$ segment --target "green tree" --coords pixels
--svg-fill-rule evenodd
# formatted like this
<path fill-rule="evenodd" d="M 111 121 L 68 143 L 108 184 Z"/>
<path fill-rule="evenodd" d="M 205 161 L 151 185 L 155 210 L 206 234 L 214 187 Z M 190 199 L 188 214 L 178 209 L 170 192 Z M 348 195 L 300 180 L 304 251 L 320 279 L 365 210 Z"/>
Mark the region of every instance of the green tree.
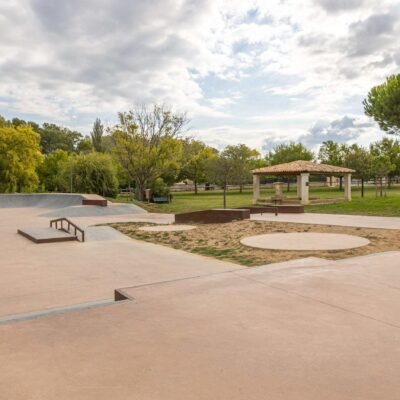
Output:
<path fill-rule="evenodd" d="M 185 114 L 175 114 L 162 106 L 154 105 L 152 109 L 143 107 L 119 114 L 119 124 L 112 129 L 114 144 L 113 150 L 121 165 L 125 170 L 129 181 L 134 180 L 136 184 L 136 198 L 143 201 L 145 189 L 151 186 L 155 179 L 174 169 L 181 159 L 182 145 L 180 138 L 187 122 Z"/>
<path fill-rule="evenodd" d="M 39 133 L 40 128 L 38 124 L 36 122 L 30 121 L 26 121 L 15 117 L 11 120 L 11 124 L 16 127 L 23 125 L 30 125 L 35 132 Z"/>
<path fill-rule="evenodd" d="M 113 135 L 105 135 L 102 137 L 102 141 L 103 151 L 106 152 L 111 153 L 113 152 L 114 144 L 114 140 L 112 136 Z"/>
<path fill-rule="evenodd" d="M 243 185 L 251 180 L 252 175 L 251 170 L 255 168 L 257 159 L 260 157 L 260 153 L 256 150 L 250 148 L 243 144 L 239 144 L 235 146 L 231 145 L 226 147 L 223 152 L 224 155 L 229 158 L 233 161 L 235 169 L 233 182 L 239 185 L 240 189 L 241 194 L 243 190 Z"/>
<path fill-rule="evenodd" d="M 60 177 L 61 169 L 68 159 L 68 154 L 65 150 L 58 149 L 52 153 L 45 156 L 42 164 L 39 166 L 38 171 L 41 185 L 43 185 L 46 191 L 60 191 Z"/>
<path fill-rule="evenodd" d="M 103 152 L 104 151 L 103 142 L 103 138 L 104 128 L 99 118 L 97 118 L 94 123 L 93 126 L 91 133 L 90 132 L 93 147 L 95 151 L 99 152 Z"/>
<path fill-rule="evenodd" d="M 364 197 L 364 186 L 365 180 L 367 180 L 371 177 L 372 171 L 372 156 L 370 152 L 364 148 L 357 145 L 358 144 L 354 144 L 349 146 L 346 152 L 344 161 L 344 165 L 349 168 L 354 169 L 356 172 L 352 175 L 357 179 L 361 179 L 361 197 Z"/>
<path fill-rule="evenodd" d="M 223 207 L 226 208 L 227 204 L 227 186 L 234 181 L 235 173 L 235 165 L 233 159 L 223 154 L 221 154 L 209 160 L 207 170 L 208 180 L 222 187 L 223 191 Z"/>
<path fill-rule="evenodd" d="M 48 154 L 58 149 L 60 149 L 69 152 L 74 152 L 79 142 L 82 138 L 82 136 L 79 132 L 73 131 L 67 128 L 58 126 L 54 124 L 44 123 L 39 130 L 40 137 L 40 143 L 42 150 L 44 154 Z"/>
<path fill-rule="evenodd" d="M 275 165 L 300 160 L 312 161 L 314 157 L 314 153 L 306 148 L 302 143 L 289 142 L 288 144 L 282 144 L 278 145 L 271 151 L 266 155 L 266 160 L 269 165 Z M 290 179 L 288 176 L 288 190 L 290 190 Z"/>
<path fill-rule="evenodd" d="M 67 161 L 62 163 L 59 180 L 63 190 L 81 193 L 93 193 L 105 196 L 110 196 L 114 197 L 118 192 L 118 187 L 117 172 L 111 155 L 93 152 L 88 154 L 73 154 L 68 157 Z"/>
<path fill-rule="evenodd" d="M 388 175 L 388 183 L 390 188 L 391 179 L 395 176 L 400 175 L 400 142 L 389 138 L 383 138 L 382 140 L 374 143 L 370 145 L 370 150 L 373 156 L 380 156 L 380 155 L 388 157 L 393 167 L 392 171 Z"/>
<path fill-rule="evenodd" d="M 86 136 L 77 143 L 76 150 L 79 153 L 89 153 L 93 151 L 94 150 L 93 146 L 92 141 L 89 137 Z"/>
<path fill-rule="evenodd" d="M 207 178 L 207 167 L 209 160 L 216 156 L 216 151 L 202 142 L 197 140 L 188 140 L 183 142 L 183 158 L 182 165 L 179 177 L 181 179 L 188 179 L 193 181 L 196 195 L 198 192 L 198 184 L 206 182 Z"/>
<path fill-rule="evenodd" d="M 31 126 L 27 125 L 21 125 L 17 127 L 11 126 L 0 127 L 0 192 L 6 192 L 25 191 L 29 192 L 36 189 L 39 181 L 38 176 L 36 171 L 41 161 L 42 157 L 40 150 L 39 143 L 40 138 L 38 134 L 34 132 Z"/>
<path fill-rule="evenodd" d="M 329 140 L 323 142 L 319 150 L 318 157 L 319 161 L 322 163 L 337 166 L 343 166 L 345 162 L 347 148 L 347 144 L 342 144 Z"/>
<path fill-rule="evenodd" d="M 346 153 L 348 149 L 347 145 L 343 143 L 339 143 L 329 140 L 323 142 L 319 150 L 318 157 L 319 161 L 322 163 L 337 166 L 344 166 L 345 164 Z M 340 176 L 340 190 L 342 190 L 342 176 Z"/>
<path fill-rule="evenodd" d="M 4 127 L 9 126 L 9 122 L 2 116 L 0 114 L 0 128 Z"/>
<path fill-rule="evenodd" d="M 385 83 L 372 88 L 363 102 L 365 114 L 373 118 L 379 125 L 381 129 L 391 134 L 399 134 L 400 130 L 400 74 L 388 76 Z"/>
<path fill-rule="evenodd" d="M 375 177 L 376 195 L 377 197 L 378 190 L 377 183 L 379 179 L 380 185 L 380 196 L 383 197 L 383 178 L 385 178 L 385 197 L 386 195 L 386 187 L 389 173 L 393 171 L 395 167 L 391 162 L 389 157 L 385 155 L 380 155 L 376 156 L 373 156 L 371 166 L 371 170 L 374 177 Z"/>
<path fill-rule="evenodd" d="M 314 156 L 313 152 L 309 150 L 301 143 L 289 142 L 291 143 L 277 145 L 273 150 L 267 153 L 266 158 L 267 162 L 271 165 L 275 165 L 300 160 L 304 160 L 309 161 L 313 160 Z"/>

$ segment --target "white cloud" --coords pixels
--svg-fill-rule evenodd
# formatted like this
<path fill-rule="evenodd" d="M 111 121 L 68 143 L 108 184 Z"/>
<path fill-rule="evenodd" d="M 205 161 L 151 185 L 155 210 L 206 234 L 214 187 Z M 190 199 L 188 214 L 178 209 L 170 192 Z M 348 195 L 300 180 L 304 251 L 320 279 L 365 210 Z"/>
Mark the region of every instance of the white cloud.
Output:
<path fill-rule="evenodd" d="M 304 0 L 301 5 L 295 0 L 250 0 L 154 0 L 150 2 L 135 0 L 72 0 L 61 2 L 42 0 L 9 0 L 0 3 L 0 111 L 9 115 L 29 115 L 39 120 L 49 120 L 89 130 L 92 121 L 97 116 L 109 120 L 111 116 L 138 103 L 157 102 L 168 103 L 181 110 L 187 110 L 197 131 L 211 143 L 245 142 L 261 149 L 266 134 L 270 142 L 304 137 L 313 125 L 338 120 L 349 114 L 357 121 L 363 114 L 361 101 L 371 87 L 383 81 L 387 75 L 397 72 L 400 64 L 400 53 L 397 39 L 400 33 L 398 0 Z M 360 129 L 355 121 L 354 131 Z"/>

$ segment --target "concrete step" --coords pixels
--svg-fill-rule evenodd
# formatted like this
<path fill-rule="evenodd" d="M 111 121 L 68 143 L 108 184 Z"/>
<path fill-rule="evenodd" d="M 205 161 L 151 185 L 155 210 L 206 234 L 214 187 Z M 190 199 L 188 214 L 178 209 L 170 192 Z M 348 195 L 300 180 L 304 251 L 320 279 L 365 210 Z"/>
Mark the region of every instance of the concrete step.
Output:
<path fill-rule="evenodd" d="M 52 228 L 40 228 L 34 227 L 36 228 L 24 228 L 18 229 L 18 233 L 23 236 L 36 243 L 47 243 L 69 241 L 73 241 L 78 240 L 76 236 L 70 233 L 60 230 Z"/>

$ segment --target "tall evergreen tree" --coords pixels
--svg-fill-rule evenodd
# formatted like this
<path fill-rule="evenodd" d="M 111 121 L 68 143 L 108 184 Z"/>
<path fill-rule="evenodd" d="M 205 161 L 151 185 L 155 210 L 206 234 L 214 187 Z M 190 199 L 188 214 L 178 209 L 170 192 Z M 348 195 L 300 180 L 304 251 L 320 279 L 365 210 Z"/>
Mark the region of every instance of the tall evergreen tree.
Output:
<path fill-rule="evenodd" d="M 99 118 L 97 118 L 93 124 L 93 128 L 90 134 L 91 136 L 92 143 L 94 150 L 98 152 L 102 152 L 104 151 L 103 142 L 103 138 L 104 128 Z"/>
<path fill-rule="evenodd" d="M 379 125 L 381 129 L 390 134 L 400 134 L 400 74 L 388 76 L 385 83 L 372 88 L 363 102 L 365 114 L 368 116 L 373 118 Z"/>

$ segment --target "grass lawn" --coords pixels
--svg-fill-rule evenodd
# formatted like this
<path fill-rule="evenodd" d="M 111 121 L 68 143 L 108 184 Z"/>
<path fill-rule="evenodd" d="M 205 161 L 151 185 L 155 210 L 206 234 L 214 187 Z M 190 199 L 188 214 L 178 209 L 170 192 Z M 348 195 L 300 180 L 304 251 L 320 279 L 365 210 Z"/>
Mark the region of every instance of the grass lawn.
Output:
<path fill-rule="evenodd" d="M 352 191 L 353 197 L 353 202 L 344 202 L 335 204 L 306 206 L 306 212 L 348 214 L 369 215 L 386 216 L 400 216 L 400 185 L 387 191 L 387 197 L 375 197 L 375 187 L 366 187 L 365 192 L 365 197 L 361 198 L 359 187 L 353 187 Z M 151 212 L 166 213 L 176 213 L 200 210 L 214 208 L 221 208 L 223 204 L 222 192 L 218 191 L 212 191 L 208 192 L 200 192 L 197 196 L 193 193 L 174 193 L 172 203 L 168 204 L 135 203 Z M 227 198 L 227 207 L 234 208 L 248 206 L 252 204 L 252 192 L 246 189 L 242 194 L 237 191 L 229 191 Z M 309 197 L 326 198 L 343 197 L 343 193 L 336 188 L 311 188 Z M 115 202 L 133 202 L 129 196 L 118 196 L 117 199 L 109 199 Z M 273 190 L 267 190 L 265 189 L 261 191 L 261 195 L 267 197 L 273 195 Z M 290 196 L 295 196 L 295 187 L 289 193 L 285 192 Z"/>
<path fill-rule="evenodd" d="M 306 212 L 342 214 L 366 215 L 377 216 L 395 216 L 400 217 L 400 187 L 396 187 L 387 191 L 387 197 L 375 197 L 375 188 L 367 187 L 363 198 L 361 198 L 360 190 L 357 188 L 353 188 L 352 193 L 352 201 L 333 204 L 321 205 L 312 205 L 306 207 Z"/>

